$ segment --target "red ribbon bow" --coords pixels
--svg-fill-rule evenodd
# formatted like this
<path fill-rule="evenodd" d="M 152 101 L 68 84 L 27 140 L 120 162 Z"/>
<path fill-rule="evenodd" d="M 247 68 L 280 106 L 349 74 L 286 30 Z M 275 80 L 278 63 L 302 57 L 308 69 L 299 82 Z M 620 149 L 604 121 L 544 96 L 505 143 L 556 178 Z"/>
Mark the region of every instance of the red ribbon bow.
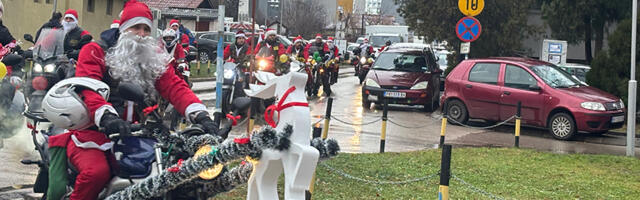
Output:
<path fill-rule="evenodd" d="M 158 107 L 157 103 L 156 105 L 148 107 L 144 109 L 143 108 L 143 112 L 145 116 L 149 114 L 154 111 L 154 110 L 158 108 Z"/>
<path fill-rule="evenodd" d="M 178 162 L 177 166 L 171 167 L 167 169 L 170 172 L 175 173 L 179 172 L 179 168 L 181 167 L 183 160 L 184 159 L 179 159 Z"/>
<path fill-rule="evenodd" d="M 232 121 L 232 126 L 236 126 L 237 124 L 237 120 L 241 119 L 241 116 L 240 115 L 236 116 L 230 115 L 232 114 L 228 114 L 226 115 L 227 119 L 228 119 Z"/>
<path fill-rule="evenodd" d="M 266 109 L 264 114 L 265 118 L 265 120 L 271 127 L 275 128 L 277 124 L 273 119 L 273 116 L 276 111 L 279 112 L 287 108 L 295 106 L 301 106 L 308 107 L 308 103 L 298 102 L 291 102 L 283 105 L 284 102 L 290 93 L 297 89 L 293 86 L 287 90 L 279 101 L 277 105 L 271 105 Z M 280 117 L 278 114 L 278 122 Z"/>
<path fill-rule="evenodd" d="M 234 141 L 235 143 L 240 144 L 246 144 L 250 142 L 250 138 L 235 138 Z"/>
<path fill-rule="evenodd" d="M 27 122 L 26 125 L 29 129 L 34 130 L 35 130 L 35 125 L 34 127 L 31 123 Z"/>

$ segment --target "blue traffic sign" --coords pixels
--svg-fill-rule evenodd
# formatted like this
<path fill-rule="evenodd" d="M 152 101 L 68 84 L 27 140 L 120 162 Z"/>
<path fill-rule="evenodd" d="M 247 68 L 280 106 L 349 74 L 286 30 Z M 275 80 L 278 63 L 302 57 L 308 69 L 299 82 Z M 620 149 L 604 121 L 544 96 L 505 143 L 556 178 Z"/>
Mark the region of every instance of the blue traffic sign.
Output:
<path fill-rule="evenodd" d="M 475 18 L 473 17 L 463 17 L 463 18 L 459 20 L 456 26 L 456 34 L 460 40 L 464 41 L 465 42 L 472 42 L 476 40 L 480 36 L 482 29 L 480 22 Z"/>

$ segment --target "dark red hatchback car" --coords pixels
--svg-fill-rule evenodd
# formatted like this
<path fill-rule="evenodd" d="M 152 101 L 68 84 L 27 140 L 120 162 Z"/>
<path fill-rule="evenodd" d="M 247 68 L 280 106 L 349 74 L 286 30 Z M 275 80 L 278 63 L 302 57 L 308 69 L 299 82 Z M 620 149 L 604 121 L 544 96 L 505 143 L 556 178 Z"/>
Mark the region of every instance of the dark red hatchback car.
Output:
<path fill-rule="evenodd" d="M 411 48 L 400 48 L 385 51 L 381 53 L 373 64 L 365 79 L 362 89 L 362 100 L 364 108 L 369 108 L 371 102 L 383 103 L 383 99 L 387 99 L 389 104 L 422 105 L 426 111 L 431 111 L 435 109 L 439 106 L 439 78 L 442 71 L 438 68 L 437 60 L 430 48 L 419 49 Z"/>
<path fill-rule="evenodd" d="M 440 102 L 446 103 L 446 107 L 449 118 L 458 122 L 466 123 L 469 118 L 482 119 L 495 122 L 506 120 L 516 113 L 516 106 L 518 102 L 522 102 L 522 122 L 527 125 L 542 127 L 547 127 L 552 136 L 558 139 L 568 140 L 578 132 L 604 133 L 609 130 L 622 127 L 625 120 L 625 114 L 624 103 L 617 97 L 595 88 L 583 84 L 578 80 L 553 64 L 533 59 L 504 57 L 500 58 L 476 59 L 465 60 L 450 72 L 445 81 L 445 90 Z"/>

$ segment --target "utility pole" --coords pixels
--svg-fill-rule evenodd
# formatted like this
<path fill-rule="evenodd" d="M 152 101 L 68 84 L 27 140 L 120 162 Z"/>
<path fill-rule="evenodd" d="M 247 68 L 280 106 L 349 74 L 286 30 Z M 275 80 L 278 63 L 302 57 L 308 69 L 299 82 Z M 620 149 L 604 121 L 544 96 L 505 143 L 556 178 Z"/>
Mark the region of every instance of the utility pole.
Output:
<path fill-rule="evenodd" d="M 222 109 L 222 87 L 224 78 L 223 73 L 223 60 L 224 28 L 225 6 L 225 0 L 219 0 L 218 11 L 218 34 L 219 38 L 217 46 L 217 51 L 216 84 L 216 105 L 214 115 L 215 119 L 218 125 L 223 116 Z"/>
<path fill-rule="evenodd" d="M 57 8 L 57 0 L 54 0 L 53 4 L 53 8 L 52 13 L 55 13 Z"/>
<path fill-rule="evenodd" d="M 635 145 L 636 125 L 636 115 L 637 83 L 635 75 L 636 63 L 636 47 L 637 15 L 637 0 L 632 0 L 632 31 L 631 54 L 631 73 L 630 80 L 628 84 L 628 106 L 627 129 L 627 133 L 626 156 L 634 156 L 635 152 L 634 149 Z"/>

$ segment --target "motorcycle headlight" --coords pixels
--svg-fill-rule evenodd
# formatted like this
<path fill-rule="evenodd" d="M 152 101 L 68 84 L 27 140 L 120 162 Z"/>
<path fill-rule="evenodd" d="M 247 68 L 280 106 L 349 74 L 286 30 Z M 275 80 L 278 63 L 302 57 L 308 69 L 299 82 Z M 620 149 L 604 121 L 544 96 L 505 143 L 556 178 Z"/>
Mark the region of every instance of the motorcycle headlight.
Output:
<path fill-rule="evenodd" d="M 375 80 L 368 78 L 365 81 L 365 85 L 367 86 L 380 88 L 380 86 Z"/>
<path fill-rule="evenodd" d="M 360 57 L 360 62 L 361 64 L 365 64 L 367 61 L 367 59 L 363 57 L 361 59 Z"/>
<path fill-rule="evenodd" d="M 422 81 L 424 82 L 420 82 L 416 84 L 409 89 L 413 90 L 417 90 L 426 89 L 428 85 L 428 82 L 426 81 Z"/>
<path fill-rule="evenodd" d="M 245 66 L 250 66 L 250 62 L 248 60 L 245 64 Z"/>
<path fill-rule="evenodd" d="M 373 58 L 368 58 L 367 61 L 368 64 L 370 64 L 374 62 Z"/>
<path fill-rule="evenodd" d="M 585 109 L 597 111 L 604 111 L 606 110 L 603 104 L 598 102 L 583 102 L 582 104 L 581 102 L 581 107 Z"/>
<path fill-rule="evenodd" d="M 267 62 L 265 60 L 261 60 L 258 62 L 259 70 L 264 70 L 267 66 Z"/>
<path fill-rule="evenodd" d="M 231 79 L 233 77 L 234 73 L 233 71 L 229 69 L 225 69 L 224 72 L 223 76 L 225 80 L 226 79 Z"/>
<path fill-rule="evenodd" d="M 36 63 L 35 65 L 34 63 L 33 71 L 39 73 L 41 73 L 43 70 L 42 65 L 38 63 Z"/>
<path fill-rule="evenodd" d="M 50 73 L 54 71 L 55 67 L 55 65 L 53 64 L 48 64 L 44 66 L 44 72 Z"/>

